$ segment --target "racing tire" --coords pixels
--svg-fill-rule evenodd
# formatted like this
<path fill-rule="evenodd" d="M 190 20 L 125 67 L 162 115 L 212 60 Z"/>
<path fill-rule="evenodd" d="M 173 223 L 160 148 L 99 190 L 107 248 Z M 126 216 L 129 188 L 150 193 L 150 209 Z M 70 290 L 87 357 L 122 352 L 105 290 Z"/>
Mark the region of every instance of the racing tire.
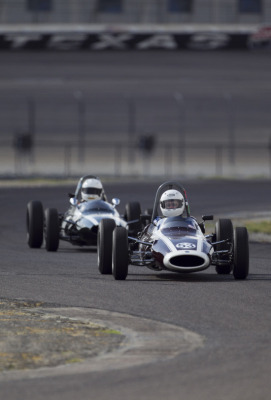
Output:
<path fill-rule="evenodd" d="M 243 280 L 247 278 L 249 271 L 249 254 L 248 233 L 246 227 L 237 227 L 234 231 L 234 258 L 233 275 L 236 280 Z"/>
<path fill-rule="evenodd" d="M 99 225 L 97 245 L 98 267 L 101 274 L 112 274 L 112 241 L 113 231 L 116 226 L 115 221 L 111 219 L 102 219 Z"/>
<path fill-rule="evenodd" d="M 30 248 L 41 248 L 43 241 L 43 231 L 44 217 L 43 206 L 40 201 L 30 201 L 27 205 L 26 221 L 27 233 L 27 242 Z"/>
<path fill-rule="evenodd" d="M 53 208 L 49 208 L 45 210 L 45 242 L 46 250 L 49 251 L 57 251 L 57 250 L 59 246 L 59 220 L 58 211 Z"/>
<path fill-rule="evenodd" d="M 129 231 L 132 235 L 136 235 L 141 229 L 141 222 L 140 218 L 141 214 L 141 207 L 139 202 L 130 202 L 126 204 L 125 209 L 125 218 L 127 222 L 135 220 L 139 221 L 128 225 Z"/>
<path fill-rule="evenodd" d="M 152 216 L 153 212 L 153 209 L 146 209 L 144 213 L 144 217 L 143 224 L 145 226 L 151 223 Z M 149 218 L 146 218 L 146 216 L 149 216 Z"/>
<path fill-rule="evenodd" d="M 217 251 L 225 250 L 229 250 L 231 245 L 232 242 L 233 244 L 233 228 L 232 221 L 229 219 L 220 219 L 216 222 L 215 229 L 216 241 L 222 241 L 220 240 L 230 239 L 231 243 L 225 243 L 219 244 L 215 247 Z M 228 265 L 216 265 L 216 270 L 217 274 L 230 274 L 232 271 L 233 267 L 232 263 Z M 220 255 L 221 259 L 223 260 L 223 255 Z M 224 256 L 224 260 L 226 256 Z"/>
<path fill-rule="evenodd" d="M 112 255 L 112 273 L 115 280 L 125 280 L 128 274 L 129 255 L 128 252 L 128 233 L 125 227 L 116 227 L 113 232 Z"/>

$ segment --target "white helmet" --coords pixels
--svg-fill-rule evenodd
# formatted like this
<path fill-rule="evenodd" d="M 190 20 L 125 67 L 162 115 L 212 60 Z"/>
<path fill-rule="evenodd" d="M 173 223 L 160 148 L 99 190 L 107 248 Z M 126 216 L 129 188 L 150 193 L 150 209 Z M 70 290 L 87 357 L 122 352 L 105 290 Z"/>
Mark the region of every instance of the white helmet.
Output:
<path fill-rule="evenodd" d="M 83 201 L 96 200 L 101 199 L 103 190 L 103 188 L 102 184 L 99 179 L 93 178 L 89 179 L 86 179 L 83 183 L 81 191 L 81 197 Z"/>
<path fill-rule="evenodd" d="M 183 214 L 185 207 L 185 201 L 183 196 L 179 191 L 172 189 L 164 192 L 161 197 L 160 202 L 160 206 L 163 216 L 169 217 L 180 216 Z"/>

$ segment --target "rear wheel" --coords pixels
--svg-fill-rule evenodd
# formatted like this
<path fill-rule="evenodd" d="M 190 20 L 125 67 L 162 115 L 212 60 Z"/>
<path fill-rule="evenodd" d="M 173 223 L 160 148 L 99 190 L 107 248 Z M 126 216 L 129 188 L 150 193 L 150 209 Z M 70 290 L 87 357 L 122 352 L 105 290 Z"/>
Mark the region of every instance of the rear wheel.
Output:
<path fill-rule="evenodd" d="M 233 275 L 235 279 L 241 280 L 246 279 L 249 272 L 249 256 L 248 233 L 246 227 L 237 227 L 234 231 L 234 260 Z"/>
<path fill-rule="evenodd" d="M 143 224 L 145 226 L 151 223 L 151 221 L 153 210 L 151 209 L 146 209 L 143 216 L 141 214 L 141 221 Z"/>
<path fill-rule="evenodd" d="M 42 203 L 39 201 L 32 201 L 27 204 L 26 222 L 27 230 L 27 242 L 30 248 L 40 248 L 43 242 L 43 228 L 44 216 Z"/>
<path fill-rule="evenodd" d="M 112 274 L 116 280 L 125 280 L 127 276 L 128 272 L 129 257 L 128 252 L 128 234 L 127 230 L 123 227 L 116 227 L 113 232 L 112 258 Z"/>
<path fill-rule="evenodd" d="M 46 247 L 47 251 L 57 251 L 57 250 L 59 246 L 59 219 L 57 210 L 53 208 L 50 208 L 45 210 L 45 239 Z"/>
<path fill-rule="evenodd" d="M 129 224 L 129 232 L 133 235 L 137 234 L 141 229 L 141 223 L 140 219 L 141 211 L 140 203 L 138 202 L 130 202 L 126 204 L 125 209 L 125 218 L 127 221 L 131 221 L 136 220 L 138 221 L 131 224 Z"/>
<path fill-rule="evenodd" d="M 215 229 L 216 237 L 216 241 L 227 240 L 225 239 L 230 239 L 230 243 L 223 243 L 216 246 L 216 250 L 218 251 L 225 250 L 229 250 L 232 242 L 233 242 L 233 228 L 232 221 L 229 219 L 219 219 L 216 223 Z M 216 272 L 219 274 L 229 274 L 232 270 L 232 264 L 228 264 L 230 265 L 216 265 Z M 229 257 L 230 256 L 226 255 L 221 254 L 219 257 L 222 261 L 226 261 Z"/>
<path fill-rule="evenodd" d="M 112 274 L 112 239 L 113 231 L 116 225 L 114 220 L 110 219 L 104 219 L 100 222 L 99 226 L 97 246 L 98 262 L 98 267 L 101 274 Z"/>

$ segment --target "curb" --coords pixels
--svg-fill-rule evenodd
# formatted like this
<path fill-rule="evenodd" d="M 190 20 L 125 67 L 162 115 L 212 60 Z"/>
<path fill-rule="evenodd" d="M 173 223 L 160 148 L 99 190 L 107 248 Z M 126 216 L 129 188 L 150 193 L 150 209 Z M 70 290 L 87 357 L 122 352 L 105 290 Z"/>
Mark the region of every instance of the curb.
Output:
<path fill-rule="evenodd" d="M 126 368 L 171 359 L 182 353 L 189 352 L 202 347 L 204 343 L 203 337 L 197 334 L 178 326 L 120 313 L 102 310 L 82 308 L 46 307 L 42 306 L 34 310 L 44 319 L 64 319 L 68 321 L 79 321 L 85 324 L 93 324 L 101 329 L 108 329 L 120 332 L 123 338 L 116 348 L 115 343 L 109 351 L 104 351 L 100 348 L 99 354 L 91 358 L 87 358 L 81 362 L 76 362 L 72 364 L 38 368 L 9 371 L 0 372 L 0 381 L 18 380 L 61 375 L 75 374 L 96 371 L 113 370 Z M 111 340 L 109 335 L 106 340 Z M 31 309 L 28 316 L 30 318 Z"/>

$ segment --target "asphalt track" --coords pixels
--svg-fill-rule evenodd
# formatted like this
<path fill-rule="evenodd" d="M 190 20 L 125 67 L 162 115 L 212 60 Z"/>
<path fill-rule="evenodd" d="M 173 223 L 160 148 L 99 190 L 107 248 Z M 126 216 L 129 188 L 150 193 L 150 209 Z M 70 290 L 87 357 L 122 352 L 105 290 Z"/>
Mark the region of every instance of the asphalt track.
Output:
<path fill-rule="evenodd" d="M 35 250 L 27 248 L 25 229 L 25 213 L 27 201 L 35 199 L 43 200 L 44 207 L 56 207 L 60 212 L 66 210 L 68 203 L 68 192 L 74 189 L 74 185 L 49 188 L 0 188 L 1 220 L 0 240 L 1 257 L 0 278 L 1 298 L 42 301 L 54 307 L 72 308 L 76 310 L 105 310 L 116 313 L 131 315 L 131 319 L 143 318 L 147 321 L 172 325 L 176 328 L 182 328 L 203 338 L 203 345 L 191 351 L 179 353 L 168 359 L 166 354 L 157 361 L 130 366 L 121 364 L 114 368 L 95 369 L 95 364 L 89 370 L 72 367 L 54 374 L 46 373 L 34 376 L 0 377 L 0 395 L 7 400 L 24 399 L 117 399 L 121 398 L 136 399 L 216 399 L 268 399 L 270 395 L 271 352 L 270 287 L 271 274 L 270 263 L 270 243 L 250 243 L 250 275 L 246 281 L 236 281 L 230 276 L 218 276 L 212 270 L 200 273 L 185 275 L 170 273 L 156 273 L 147 269 L 131 267 L 126 282 L 114 281 L 111 276 L 101 276 L 96 267 L 96 252 L 73 247 L 62 242 L 58 253 L 47 253 L 45 249 Z M 202 181 L 183 181 L 188 193 L 192 214 L 198 217 L 205 213 L 213 213 L 215 217 L 242 212 L 271 211 L 271 190 L 269 181 Z M 121 197 L 121 211 L 126 202 L 132 199 L 140 201 L 143 209 L 151 206 L 155 192 L 160 182 L 104 183 L 109 198 Z M 158 336 L 153 330 L 153 340 Z"/>

